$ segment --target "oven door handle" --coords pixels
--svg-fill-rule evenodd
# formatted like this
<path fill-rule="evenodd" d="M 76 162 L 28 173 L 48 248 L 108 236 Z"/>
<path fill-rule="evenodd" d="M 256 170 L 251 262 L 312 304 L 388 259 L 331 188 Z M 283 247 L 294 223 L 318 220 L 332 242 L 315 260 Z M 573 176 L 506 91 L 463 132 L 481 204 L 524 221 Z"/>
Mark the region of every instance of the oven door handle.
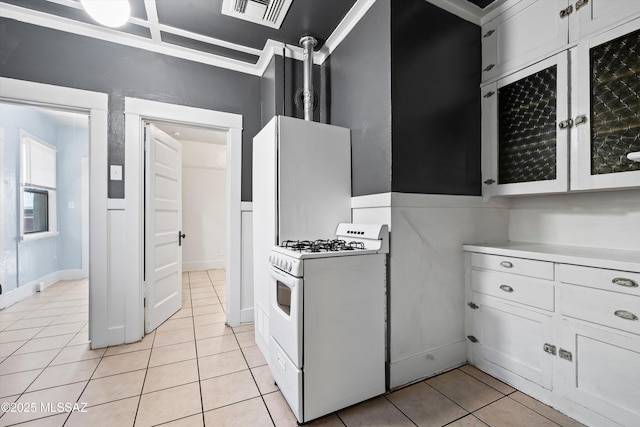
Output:
<path fill-rule="evenodd" d="M 282 273 L 276 268 L 272 266 L 270 269 L 271 271 L 272 276 L 276 277 L 277 278 L 291 288 L 293 288 L 296 286 L 296 282 L 300 279 L 295 278 L 291 276 L 288 276 Z"/>

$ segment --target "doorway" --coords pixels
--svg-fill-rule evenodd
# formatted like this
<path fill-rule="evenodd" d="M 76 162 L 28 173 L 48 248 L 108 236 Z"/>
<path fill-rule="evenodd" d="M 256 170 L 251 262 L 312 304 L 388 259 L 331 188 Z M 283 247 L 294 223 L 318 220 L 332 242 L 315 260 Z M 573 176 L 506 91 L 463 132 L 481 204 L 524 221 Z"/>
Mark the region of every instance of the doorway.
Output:
<path fill-rule="evenodd" d="M 240 321 L 241 229 L 241 206 L 240 199 L 242 134 L 242 116 L 234 114 L 131 98 L 125 98 L 126 149 L 125 153 L 127 177 L 125 184 L 125 208 L 132 220 L 136 219 L 138 234 L 134 243 L 127 248 L 127 266 L 138 273 L 137 295 L 132 289 L 130 295 L 137 303 L 138 310 L 137 325 L 128 325 L 138 329 L 142 335 L 144 320 L 143 302 L 145 295 L 143 263 L 145 258 L 144 235 L 144 221 L 145 207 L 142 202 L 144 190 L 144 173 L 143 166 L 145 162 L 143 123 L 163 123 L 188 128 L 216 130 L 225 134 L 227 151 L 226 156 L 226 195 L 227 199 L 226 226 L 227 235 L 225 254 L 225 262 L 227 294 L 226 304 L 227 322 L 230 326 L 238 326 Z"/>
<path fill-rule="evenodd" d="M 192 305 L 190 287 L 183 288 L 189 278 L 214 276 L 225 279 L 226 257 L 227 171 L 227 131 L 182 125 L 178 123 L 154 122 L 145 124 L 145 251 L 144 255 L 145 281 L 145 333 L 149 333 L 180 309 Z M 225 304 L 225 291 L 217 281 L 216 295 L 210 295 L 210 300 L 200 299 L 193 304 L 213 302 Z"/>
<path fill-rule="evenodd" d="M 4 240 L 0 254 L 2 269 L 3 300 L 1 306 L 11 305 L 34 293 L 61 281 L 76 281 L 88 278 L 88 241 L 89 171 L 88 167 L 89 145 L 89 115 L 47 106 L 39 106 L 14 102 L 0 102 L 0 126 L 4 135 L 2 151 L 2 189 L 0 193 L 2 204 L 0 223 Z"/>
<path fill-rule="evenodd" d="M 44 107 L 54 110 L 78 113 L 89 117 L 90 126 L 88 128 L 89 137 L 87 163 L 83 169 L 82 163 L 78 167 L 89 175 L 89 182 L 85 192 L 89 194 L 89 208 L 87 224 L 83 228 L 89 228 L 90 238 L 83 239 L 85 247 L 89 245 L 89 261 L 82 263 L 81 271 L 88 270 L 89 280 L 89 307 L 88 311 L 89 337 L 93 348 L 108 345 L 108 320 L 105 310 L 102 309 L 107 298 L 107 279 L 106 274 L 108 259 L 104 256 L 107 243 L 107 234 L 103 219 L 107 209 L 107 189 L 104 181 L 107 171 L 105 159 L 107 152 L 107 110 L 108 98 L 106 94 L 0 77 L 0 101 L 14 104 Z M 86 212 L 74 203 L 73 209 Z M 5 178 L 2 182 L 3 186 L 8 172 L 3 166 Z M 6 188 L 3 188 L 3 197 L 7 196 Z M 6 247 L 8 243 L 5 238 L 3 243 Z M 8 226 L 4 220 L 3 229 Z M 67 202 L 67 209 L 71 206 Z M 79 193 L 84 194 L 81 188 Z M 6 274 L 2 280 L 7 279 Z"/>

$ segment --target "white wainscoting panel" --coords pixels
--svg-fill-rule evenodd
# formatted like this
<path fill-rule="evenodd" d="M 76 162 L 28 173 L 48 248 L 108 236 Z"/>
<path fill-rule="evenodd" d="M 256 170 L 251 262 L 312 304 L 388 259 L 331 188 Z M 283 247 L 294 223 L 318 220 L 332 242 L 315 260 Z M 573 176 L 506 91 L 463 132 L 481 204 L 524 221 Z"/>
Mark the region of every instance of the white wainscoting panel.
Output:
<path fill-rule="evenodd" d="M 503 242 L 508 240 L 508 202 L 497 200 L 485 203 L 481 197 L 390 193 L 390 197 L 379 195 L 357 197 L 352 200 L 353 222 L 389 222 L 390 230 L 389 292 L 390 310 L 389 328 L 390 334 L 390 387 L 394 388 L 460 365 L 466 361 L 466 346 L 464 334 L 464 272 L 462 245 L 469 242 Z"/>
<path fill-rule="evenodd" d="M 241 233 L 242 237 L 242 244 L 241 279 L 241 296 L 240 319 L 241 323 L 254 321 L 253 275 L 253 222 L 251 206 L 244 206 L 248 204 L 243 203 L 241 215 L 242 227 Z"/>
<path fill-rule="evenodd" d="M 127 293 L 124 285 L 127 283 L 126 278 L 126 270 L 122 267 L 126 265 L 126 234 L 122 232 L 126 227 L 126 215 L 124 210 L 108 210 L 107 215 L 108 239 L 108 275 L 107 310 L 108 332 L 108 341 L 105 345 L 115 345 L 125 343 L 126 307 L 126 301 Z"/>

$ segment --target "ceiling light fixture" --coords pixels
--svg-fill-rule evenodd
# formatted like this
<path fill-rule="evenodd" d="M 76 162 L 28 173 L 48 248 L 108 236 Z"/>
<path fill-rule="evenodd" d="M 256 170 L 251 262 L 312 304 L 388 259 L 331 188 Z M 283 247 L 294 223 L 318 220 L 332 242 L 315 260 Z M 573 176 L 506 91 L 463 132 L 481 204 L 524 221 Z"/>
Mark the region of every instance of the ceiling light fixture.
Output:
<path fill-rule="evenodd" d="M 109 27 L 119 27 L 127 23 L 130 17 L 131 9 L 128 0 L 79 0 L 85 10 L 94 20 L 103 25 Z"/>

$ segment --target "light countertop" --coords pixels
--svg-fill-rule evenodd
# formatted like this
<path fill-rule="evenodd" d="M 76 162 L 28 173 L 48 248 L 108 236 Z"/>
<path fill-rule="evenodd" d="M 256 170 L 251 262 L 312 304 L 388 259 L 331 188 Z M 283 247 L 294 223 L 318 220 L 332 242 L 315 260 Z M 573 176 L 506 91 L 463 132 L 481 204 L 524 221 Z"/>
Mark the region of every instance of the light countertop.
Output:
<path fill-rule="evenodd" d="M 463 244 L 464 251 L 513 257 L 533 259 L 567 264 L 582 265 L 635 272 L 640 273 L 640 251 L 620 250 L 542 244 L 509 241 L 501 243 L 473 244 Z"/>

